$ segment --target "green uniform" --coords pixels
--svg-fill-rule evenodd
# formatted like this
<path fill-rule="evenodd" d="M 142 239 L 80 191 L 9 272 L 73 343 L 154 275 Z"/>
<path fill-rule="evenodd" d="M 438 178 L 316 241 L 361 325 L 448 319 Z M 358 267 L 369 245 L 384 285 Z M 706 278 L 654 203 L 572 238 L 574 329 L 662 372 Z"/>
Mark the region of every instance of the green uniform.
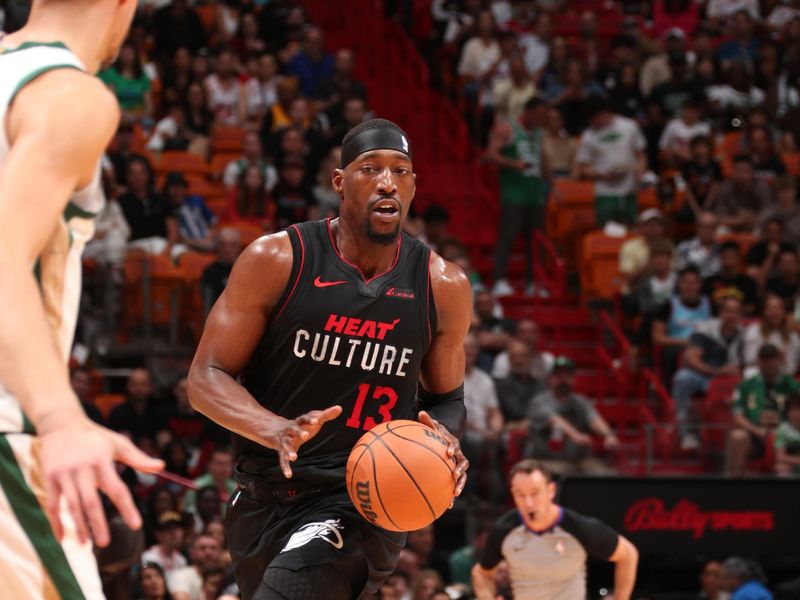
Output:
<path fill-rule="evenodd" d="M 782 419 L 785 415 L 785 405 L 789 395 L 800 391 L 800 383 L 788 375 L 781 375 L 775 384 L 768 386 L 761 374 L 741 382 L 734 396 L 734 413 L 744 415 L 748 420 L 757 425 L 761 423 L 761 417 L 764 410 L 776 411 Z"/>
<path fill-rule="evenodd" d="M 501 168 L 499 174 L 501 203 L 519 206 L 542 206 L 544 202 L 544 187 L 541 175 L 542 131 L 538 128 L 532 131 L 526 130 L 516 119 L 510 122 L 513 133 L 511 141 L 502 149 L 501 154 L 505 157 L 512 160 L 521 160 L 529 166 L 523 171 L 510 168 Z"/>
<path fill-rule="evenodd" d="M 800 431 L 794 427 L 788 422 L 784 420 L 775 431 L 775 440 L 774 445 L 775 449 L 783 449 L 788 454 L 795 457 L 800 456 Z M 796 474 L 800 474 L 800 465 L 795 465 L 792 471 Z"/>

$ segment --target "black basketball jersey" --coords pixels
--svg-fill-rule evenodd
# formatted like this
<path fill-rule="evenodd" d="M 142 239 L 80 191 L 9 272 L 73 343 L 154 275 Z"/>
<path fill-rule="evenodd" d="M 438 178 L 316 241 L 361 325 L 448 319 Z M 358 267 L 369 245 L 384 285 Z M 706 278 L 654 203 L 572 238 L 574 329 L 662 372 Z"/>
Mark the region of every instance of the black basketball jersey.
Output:
<path fill-rule="evenodd" d="M 429 272 L 430 250 L 423 244 L 401 233 L 393 265 L 385 272 L 366 280 L 358 268 L 341 257 L 334 243 L 329 220 L 297 224 L 287 228 L 294 255 L 290 278 L 263 336 L 241 376 L 242 385 L 267 409 L 289 419 L 310 411 L 340 404 L 344 412 L 335 420 L 325 424 L 318 434 L 300 447 L 297 460 L 292 465 L 293 479 L 304 481 L 342 481 L 349 452 L 364 432 L 384 421 L 414 417 L 417 387 L 422 361 L 437 327 Z M 241 470 L 270 479 L 282 479 L 277 452 L 234 435 L 234 445 Z"/>

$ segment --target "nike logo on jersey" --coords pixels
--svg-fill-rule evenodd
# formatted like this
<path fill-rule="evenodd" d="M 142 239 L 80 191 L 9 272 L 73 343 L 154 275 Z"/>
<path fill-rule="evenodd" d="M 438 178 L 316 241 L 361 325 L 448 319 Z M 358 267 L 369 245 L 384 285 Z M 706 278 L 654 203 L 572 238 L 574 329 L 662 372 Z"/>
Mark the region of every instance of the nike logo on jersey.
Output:
<path fill-rule="evenodd" d="M 299 548 L 309 543 L 315 539 L 320 539 L 340 550 L 343 546 L 343 540 L 341 532 L 343 528 L 339 519 L 329 519 L 322 522 L 313 522 L 302 526 L 291 536 L 281 552 L 282 553 Z"/>
<path fill-rule="evenodd" d="M 333 286 L 346 283 L 346 280 L 330 281 L 325 282 L 321 280 L 320 276 L 317 276 L 314 281 L 315 287 L 322 288 Z"/>

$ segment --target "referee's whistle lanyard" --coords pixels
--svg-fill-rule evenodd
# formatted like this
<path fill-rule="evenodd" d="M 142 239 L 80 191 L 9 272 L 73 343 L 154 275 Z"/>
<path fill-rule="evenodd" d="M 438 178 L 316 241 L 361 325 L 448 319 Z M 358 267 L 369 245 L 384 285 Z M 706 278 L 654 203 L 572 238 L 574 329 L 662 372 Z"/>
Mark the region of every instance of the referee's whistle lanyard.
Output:
<path fill-rule="evenodd" d="M 556 527 L 560 524 L 563 518 L 563 507 L 558 506 L 558 515 L 554 522 L 550 526 L 546 528 L 541 530 L 537 530 L 532 528 L 527 524 L 521 511 L 518 511 L 520 519 L 522 523 L 528 532 L 532 533 L 538 536 L 551 532 Z"/>

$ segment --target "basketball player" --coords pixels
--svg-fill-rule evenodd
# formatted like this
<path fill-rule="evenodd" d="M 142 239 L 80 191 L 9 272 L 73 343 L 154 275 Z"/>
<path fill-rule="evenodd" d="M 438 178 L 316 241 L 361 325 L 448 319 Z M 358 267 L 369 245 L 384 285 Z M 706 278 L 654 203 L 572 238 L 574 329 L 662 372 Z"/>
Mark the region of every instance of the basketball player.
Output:
<path fill-rule="evenodd" d="M 113 60 L 136 9 L 136 0 L 34 0 L 27 26 L 0 41 L 0 599 L 98 599 L 103 597 L 89 535 L 101 547 L 109 542 L 109 532 L 97 488 L 108 494 L 129 526 L 137 528 L 141 520 L 126 487 L 115 472 L 114 458 L 142 470 L 161 469 L 161 462 L 147 458 L 125 438 L 89 421 L 70 387 L 66 363 L 70 353 L 79 301 L 82 247 L 93 234 L 93 218 L 103 205 L 98 173 L 98 162 L 117 125 L 120 113 L 115 98 L 93 74 L 102 64 Z"/>
<path fill-rule="evenodd" d="M 462 491 L 467 463 L 454 436 L 464 426 L 464 340 L 472 314 L 469 282 L 461 270 L 400 231 L 416 189 L 409 143 L 400 127 L 381 118 L 359 124 L 344 137 L 340 170 L 336 169 L 331 183 L 341 198 L 340 218 L 300 224 L 252 243 L 235 263 L 227 288 L 211 312 L 190 373 L 189 397 L 196 408 L 235 433 L 237 491 L 231 497 L 226 516 L 229 545 L 243 598 L 259 600 L 342 600 L 370 596 L 393 570 L 406 536 L 373 527 L 356 512 L 345 490 L 345 466 L 350 451 L 362 434 L 376 424 L 395 419 L 415 419 L 440 430 L 456 460 L 456 495 Z"/>
<path fill-rule="evenodd" d="M 586 600 L 586 557 L 615 562 L 614 600 L 630 600 L 635 583 L 638 555 L 636 548 L 626 539 L 595 518 L 581 515 L 554 503 L 556 487 L 551 474 L 542 464 L 532 459 L 526 459 L 513 466 L 509 475 L 511 493 L 516 507 L 497 520 L 491 529 L 482 553 L 472 572 L 473 590 L 478 600 L 496 600 L 494 576 L 502 560 L 508 563 L 514 600 Z"/>

